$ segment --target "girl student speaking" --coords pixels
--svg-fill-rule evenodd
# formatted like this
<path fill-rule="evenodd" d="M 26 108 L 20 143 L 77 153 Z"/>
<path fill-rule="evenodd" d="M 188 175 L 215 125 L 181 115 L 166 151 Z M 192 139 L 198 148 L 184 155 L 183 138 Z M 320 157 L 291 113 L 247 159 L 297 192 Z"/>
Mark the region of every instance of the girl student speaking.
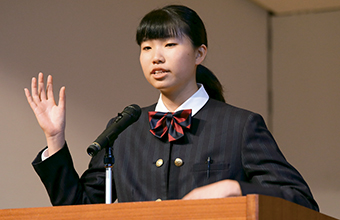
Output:
<path fill-rule="evenodd" d="M 142 19 L 137 29 L 136 40 L 140 48 L 140 63 L 145 77 L 152 86 L 161 92 L 157 103 L 143 108 L 139 120 L 123 131 L 115 141 L 113 148 L 115 163 L 113 170 L 113 186 L 112 197 L 119 202 L 146 201 L 158 200 L 219 198 L 252 194 L 260 194 L 279 197 L 318 211 L 318 206 L 302 176 L 286 161 L 260 115 L 225 103 L 221 84 L 211 71 L 201 64 L 207 55 L 208 47 L 206 30 L 202 21 L 195 11 L 183 5 L 171 5 L 150 12 Z M 47 139 L 47 147 L 41 151 L 32 163 L 46 188 L 53 205 L 83 204 L 90 203 L 105 203 L 105 170 L 103 161 L 104 149 L 91 159 L 88 169 L 79 177 L 75 170 L 65 137 L 65 87 L 60 88 L 58 105 L 54 101 L 52 76 L 48 76 L 46 89 L 44 83 L 44 75 L 40 73 L 37 80 L 34 76 L 31 83 L 31 92 L 25 88 L 25 95 Z"/>

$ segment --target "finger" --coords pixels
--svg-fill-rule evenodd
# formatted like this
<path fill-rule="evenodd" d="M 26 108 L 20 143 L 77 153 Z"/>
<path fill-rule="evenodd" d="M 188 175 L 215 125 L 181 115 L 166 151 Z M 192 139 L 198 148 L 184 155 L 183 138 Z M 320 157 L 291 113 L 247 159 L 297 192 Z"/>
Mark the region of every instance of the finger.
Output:
<path fill-rule="evenodd" d="M 29 104 L 33 110 L 36 106 L 35 102 L 34 102 L 32 97 L 28 89 L 26 88 L 24 88 L 25 95 Z"/>
<path fill-rule="evenodd" d="M 53 86 L 53 78 L 50 74 L 47 79 L 47 84 L 46 88 L 47 96 L 46 98 L 52 100 L 54 102 Z"/>
<path fill-rule="evenodd" d="M 189 194 L 188 194 L 181 199 L 183 200 L 191 200 L 195 199 L 195 195 L 194 197 L 191 193 Z"/>
<path fill-rule="evenodd" d="M 39 103 L 40 101 L 40 99 L 37 87 L 37 80 L 34 76 L 31 81 L 31 87 L 32 99 L 35 103 Z"/>
<path fill-rule="evenodd" d="M 59 98 L 58 105 L 59 107 L 65 110 L 66 106 L 66 96 L 65 91 L 66 89 L 64 85 L 60 90 L 59 94 Z"/>
<path fill-rule="evenodd" d="M 38 95 L 39 93 L 40 100 L 46 100 L 46 95 L 44 85 L 45 87 L 44 82 L 44 77 L 42 72 L 40 72 L 38 76 Z"/>
<path fill-rule="evenodd" d="M 182 198 L 182 200 L 188 200 L 195 199 L 195 190 L 194 192 L 195 189 L 191 191 Z"/>

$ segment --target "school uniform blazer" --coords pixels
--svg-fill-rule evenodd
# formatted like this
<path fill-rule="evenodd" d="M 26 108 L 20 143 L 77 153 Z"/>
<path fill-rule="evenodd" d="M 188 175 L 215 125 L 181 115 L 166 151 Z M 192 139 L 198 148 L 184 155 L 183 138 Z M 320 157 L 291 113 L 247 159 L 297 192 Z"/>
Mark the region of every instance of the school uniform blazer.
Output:
<path fill-rule="evenodd" d="M 113 145 L 115 161 L 113 172 L 113 202 L 117 197 L 119 202 L 179 199 L 194 189 L 220 180 L 229 179 L 237 180 L 241 186 L 242 194 L 260 194 L 279 197 L 313 209 L 319 210 L 306 183 L 296 169 L 291 166 L 283 156 L 260 115 L 215 100 L 209 99 L 205 106 L 192 118 L 192 128 L 185 131 L 184 137 L 172 143 L 168 142 L 166 138 L 162 140 L 152 135 L 149 131 L 148 112 L 155 109 L 155 105 L 143 108 L 140 119 L 121 133 Z M 88 170 L 86 170 L 80 179 L 74 168 L 68 148 L 66 144 L 63 148 L 45 161 L 41 161 L 41 152 L 33 162 L 33 166 L 40 177 L 47 190 L 53 205 L 59 205 L 93 203 L 105 203 L 105 170 L 103 160 L 105 152 L 101 151 L 91 159 Z"/>

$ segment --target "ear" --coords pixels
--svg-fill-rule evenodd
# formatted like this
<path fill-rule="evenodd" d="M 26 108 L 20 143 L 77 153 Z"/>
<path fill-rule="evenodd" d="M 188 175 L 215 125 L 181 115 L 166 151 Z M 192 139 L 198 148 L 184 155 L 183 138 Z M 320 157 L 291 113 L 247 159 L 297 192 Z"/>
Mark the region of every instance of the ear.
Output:
<path fill-rule="evenodd" d="M 196 63 L 195 61 L 196 65 L 197 65 L 201 64 L 204 60 L 207 54 L 207 49 L 206 45 L 202 44 L 201 46 L 197 48 L 196 53 Z"/>

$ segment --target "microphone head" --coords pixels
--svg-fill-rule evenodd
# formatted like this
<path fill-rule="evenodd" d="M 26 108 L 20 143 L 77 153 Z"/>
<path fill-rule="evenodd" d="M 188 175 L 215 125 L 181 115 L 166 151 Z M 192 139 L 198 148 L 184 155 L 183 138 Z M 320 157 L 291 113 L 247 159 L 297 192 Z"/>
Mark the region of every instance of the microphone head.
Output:
<path fill-rule="evenodd" d="M 88 147 L 87 152 L 90 156 L 94 156 L 102 149 L 107 147 L 107 146 L 111 147 L 113 143 L 120 133 L 129 126 L 138 120 L 141 114 L 141 109 L 138 105 L 134 104 L 133 104 L 126 107 L 125 108 L 121 113 L 118 113 L 118 116 L 110 120 L 109 124 L 102 134 L 98 136 L 98 138 Z"/>
<path fill-rule="evenodd" d="M 141 114 L 141 109 L 138 105 L 134 104 L 132 104 L 128 106 L 122 111 L 125 112 L 127 114 L 129 114 L 133 121 L 134 122 L 138 120 Z"/>
<path fill-rule="evenodd" d="M 97 142 L 93 142 L 87 149 L 87 151 L 88 155 L 92 157 L 96 155 L 101 149 L 101 147 Z"/>

